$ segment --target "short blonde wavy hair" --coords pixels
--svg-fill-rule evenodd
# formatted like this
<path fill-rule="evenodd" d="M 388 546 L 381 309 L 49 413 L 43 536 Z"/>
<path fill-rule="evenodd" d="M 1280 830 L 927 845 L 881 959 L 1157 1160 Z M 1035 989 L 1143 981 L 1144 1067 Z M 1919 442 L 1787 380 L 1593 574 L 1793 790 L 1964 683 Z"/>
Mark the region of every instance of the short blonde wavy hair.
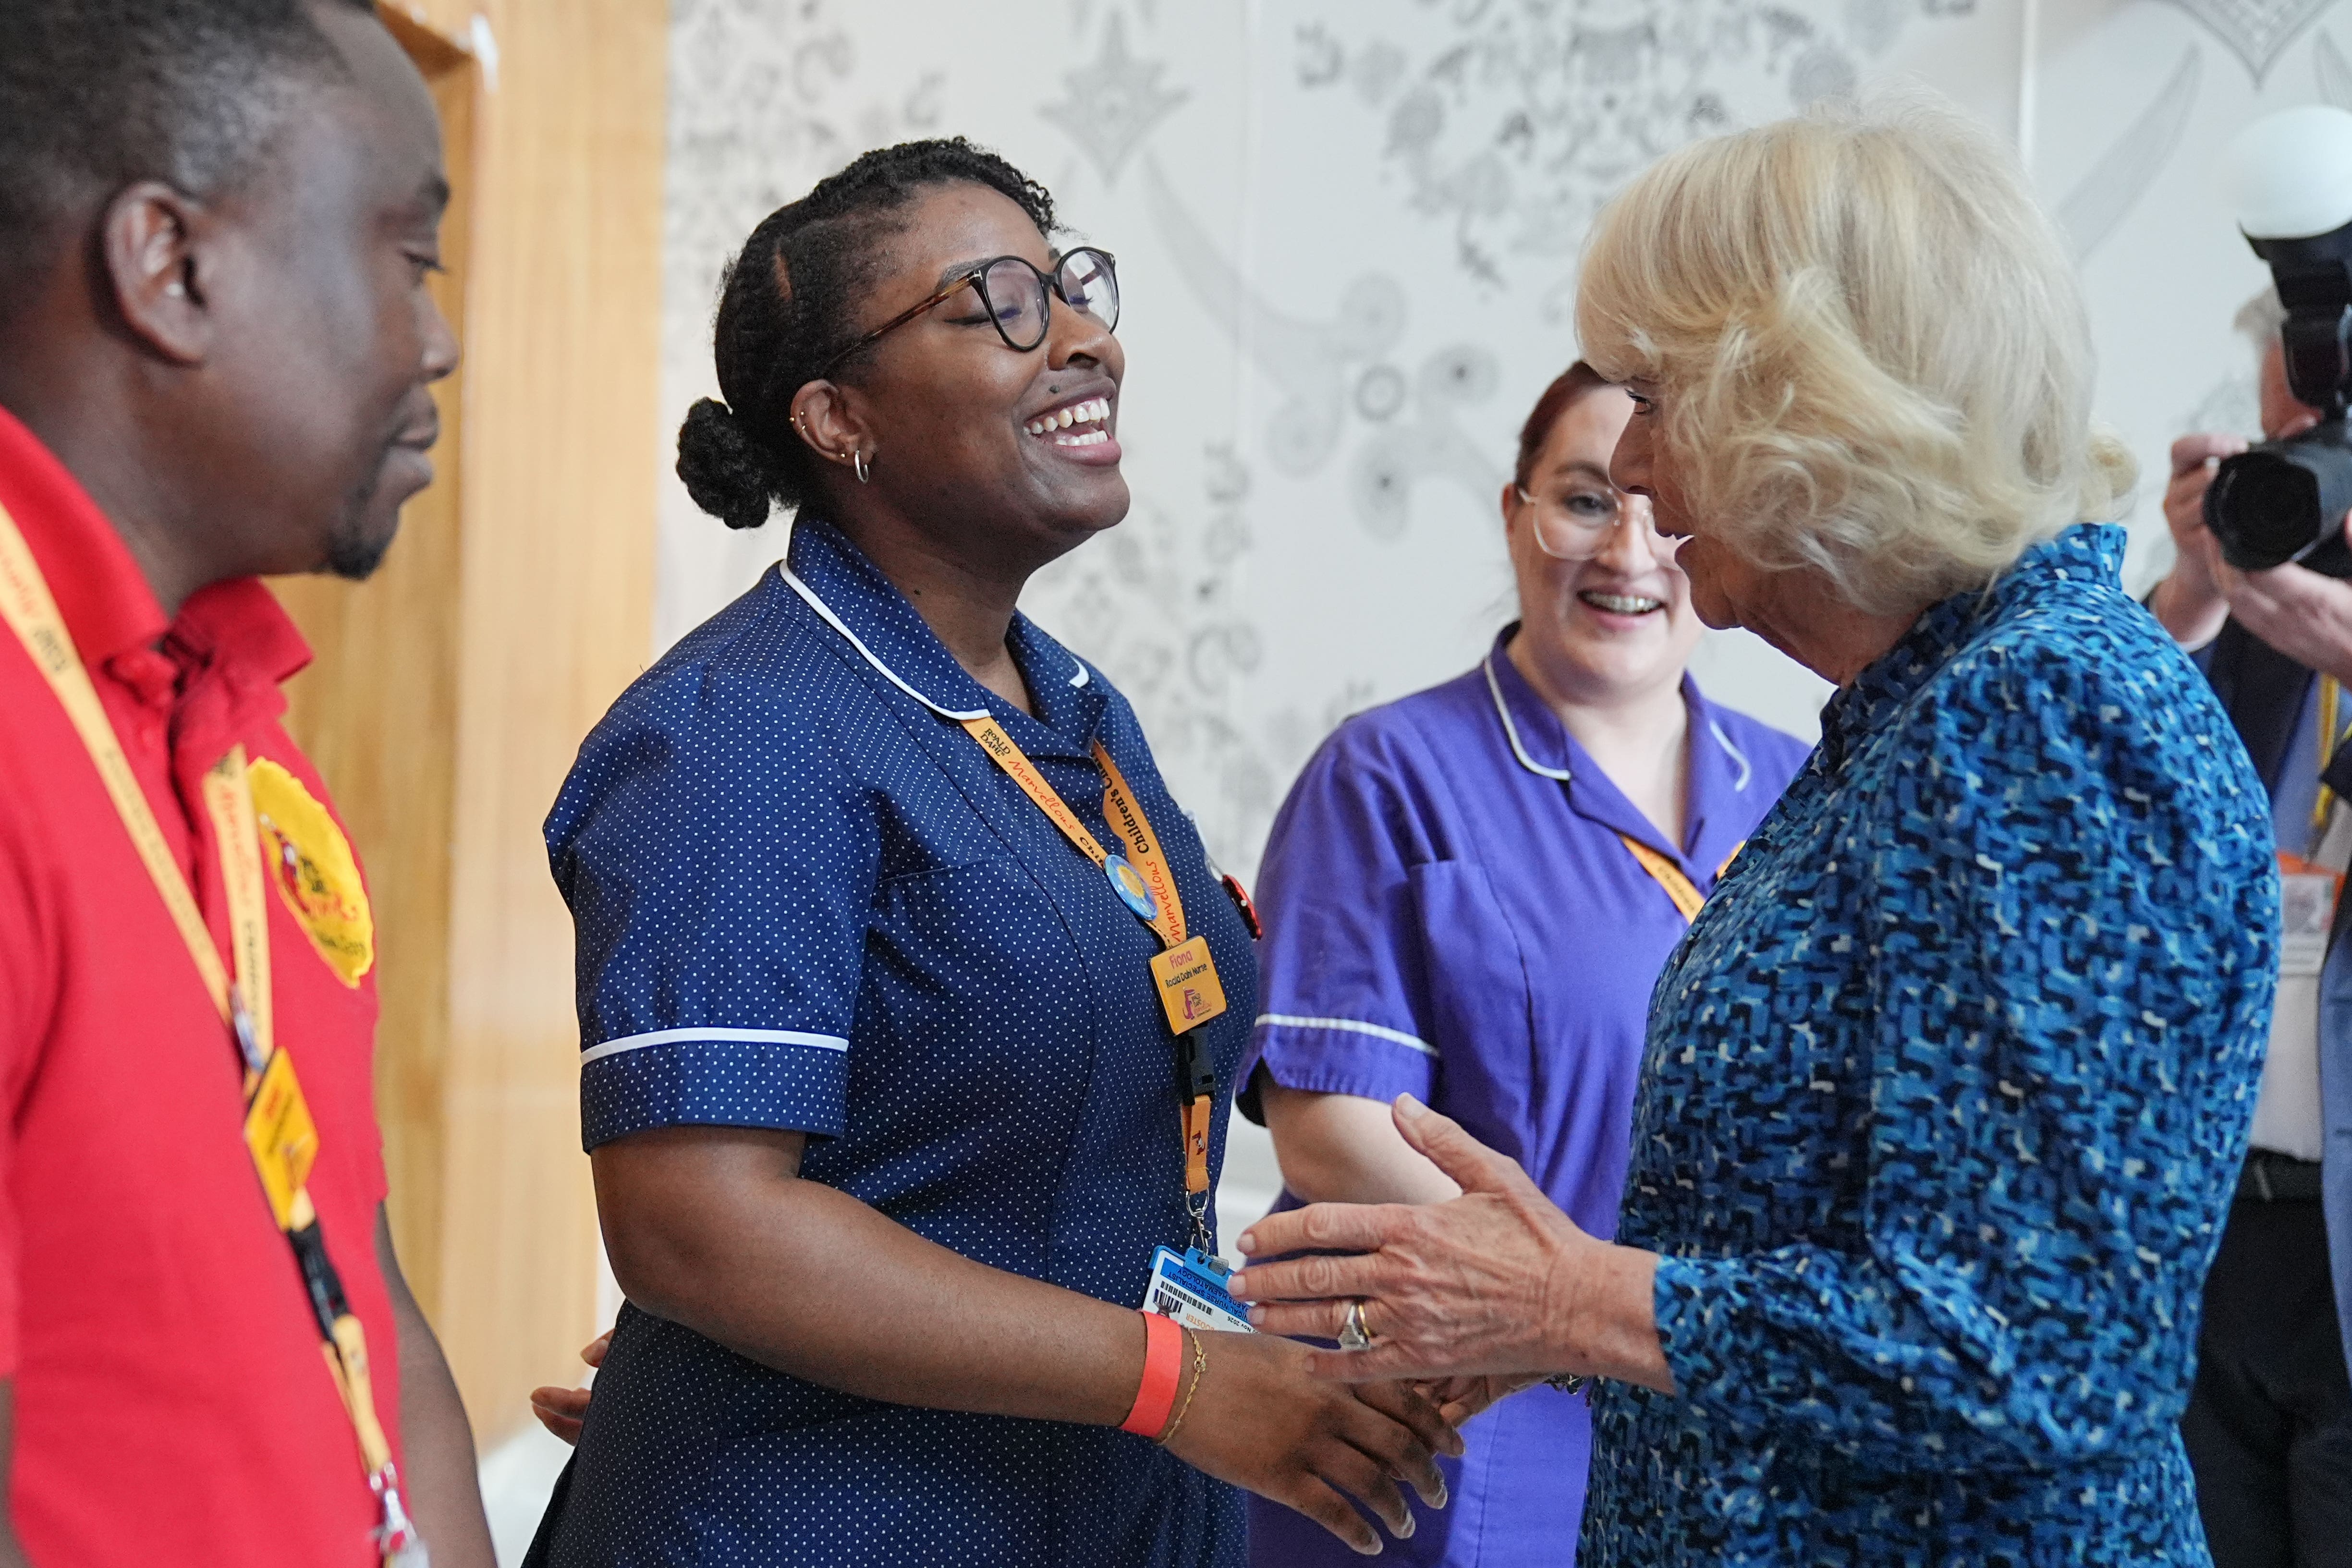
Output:
<path fill-rule="evenodd" d="M 2079 520 L 2115 517 L 2129 496 L 2137 467 L 2121 443 L 2091 423 L 2094 358 L 2086 317 L 2069 257 L 2008 149 L 1971 120 L 1920 94 L 1865 106 L 1844 105 L 1687 146 L 1648 169 L 1599 216 L 1583 261 L 1576 319 L 1586 359 L 1612 382 L 1642 378 L 1658 390 L 1657 440 L 1681 500 L 1714 537 L 1765 570 L 1814 567 L 1864 612 L 1892 613 L 1990 582 L 2028 548 Z"/>

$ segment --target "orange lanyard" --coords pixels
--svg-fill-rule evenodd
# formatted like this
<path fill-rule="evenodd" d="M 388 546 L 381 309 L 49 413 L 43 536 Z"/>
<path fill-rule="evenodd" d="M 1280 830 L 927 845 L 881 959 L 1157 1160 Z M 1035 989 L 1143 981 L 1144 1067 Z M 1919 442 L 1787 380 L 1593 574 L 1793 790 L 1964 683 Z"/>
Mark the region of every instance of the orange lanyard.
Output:
<path fill-rule="evenodd" d="M 1184 943 L 1187 929 L 1181 898 L 1152 830 L 1117 767 L 1099 742 L 1093 747 L 1094 757 L 1106 778 L 1105 804 L 1107 818 L 1120 834 L 1129 856 L 1118 857 L 1138 873 L 1139 883 L 1123 883 L 1118 865 L 1051 787 L 1033 763 L 992 716 L 963 720 L 963 727 L 1075 847 L 1104 871 L 1122 897 L 1152 928 L 1166 949 Z M 1145 917 L 1138 904 L 1147 901 L 1153 913 Z M 1129 897 L 1130 892 L 1149 894 L 1148 901 Z"/>
<path fill-rule="evenodd" d="M 1683 872 L 1666 856 L 1629 835 L 1620 834 L 1622 841 L 1636 861 L 1666 893 L 1686 923 L 1694 921 L 1704 902 L 1704 897 Z"/>
<path fill-rule="evenodd" d="M 1180 1048 L 1180 1116 L 1185 1155 L 1185 1186 L 1199 1239 L 1206 1240 L 1207 1148 L 1215 1087 L 1213 1068 L 1192 1031 L 1224 1012 L 1228 1005 L 1205 936 L 1188 936 L 1181 894 L 1156 834 L 1121 771 L 1099 740 L 1093 747 L 1094 758 L 1105 777 L 1105 818 L 1120 838 L 1125 855 L 1107 851 L 992 716 L 961 720 L 967 732 L 1075 847 L 1103 871 L 1120 900 L 1153 930 L 1164 950 L 1150 961 L 1157 994 Z"/>
<path fill-rule="evenodd" d="M 2340 685 L 2335 676 L 2326 674 L 2320 677 L 2317 753 L 2316 764 L 2322 779 L 2315 799 L 2312 821 L 2312 831 L 2314 845 L 2326 831 L 2336 799 L 2336 791 L 2326 782 L 2326 774 L 2336 747 L 2344 737 L 2339 727 Z"/>
<path fill-rule="evenodd" d="M 115 810 L 239 1052 L 246 1094 L 245 1140 L 274 1219 L 293 1248 L 320 1327 L 323 1357 L 352 1426 L 379 1514 L 377 1544 L 387 1563 L 422 1563 L 425 1548 L 404 1510 L 391 1448 L 375 1411 L 363 1327 L 349 1308 L 306 1186 L 320 1142 L 289 1057 L 276 1046 L 265 890 L 257 821 L 241 744 L 206 772 L 202 789 L 220 852 L 236 978 L 225 968 L 184 875 L 160 828 L 37 563 L 11 516 L 0 506 L 0 612 L 47 683 L 83 743 Z"/>
<path fill-rule="evenodd" d="M 1674 862 L 1665 855 L 1629 835 L 1620 833 L 1621 841 L 1650 876 L 1664 889 L 1686 923 L 1694 921 L 1706 896 L 1701 894 Z M 1716 873 L 1718 880 L 1744 848 L 1745 840 L 1733 848 Z"/>

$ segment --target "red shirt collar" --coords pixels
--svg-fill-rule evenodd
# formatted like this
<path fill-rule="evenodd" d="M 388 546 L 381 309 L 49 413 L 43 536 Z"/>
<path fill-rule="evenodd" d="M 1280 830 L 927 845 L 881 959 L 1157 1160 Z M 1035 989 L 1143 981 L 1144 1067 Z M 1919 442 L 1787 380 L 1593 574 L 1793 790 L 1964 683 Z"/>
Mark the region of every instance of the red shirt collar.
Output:
<path fill-rule="evenodd" d="M 84 664 L 94 671 L 105 670 L 120 654 L 154 647 L 167 636 L 198 659 L 222 667 L 241 684 L 277 685 L 310 663 L 310 650 L 268 588 L 257 578 L 232 579 L 209 585 L 186 599 L 176 620 L 167 620 L 126 544 L 82 486 L 38 438 L 7 410 L 0 407 L 0 497 L 39 566 Z"/>

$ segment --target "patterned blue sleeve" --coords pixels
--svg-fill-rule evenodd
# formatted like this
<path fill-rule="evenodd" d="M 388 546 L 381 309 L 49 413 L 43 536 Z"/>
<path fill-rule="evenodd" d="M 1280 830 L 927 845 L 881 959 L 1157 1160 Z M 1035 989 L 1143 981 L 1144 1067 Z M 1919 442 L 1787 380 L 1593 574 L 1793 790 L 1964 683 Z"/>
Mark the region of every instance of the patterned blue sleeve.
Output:
<path fill-rule="evenodd" d="M 2095 659 L 2038 646 L 2031 632 L 1979 644 L 1910 702 L 1854 766 L 1884 769 L 1890 783 L 1837 828 L 1827 872 L 1849 857 L 1864 908 L 1811 917 L 1822 973 L 1858 977 L 1810 993 L 1803 967 L 1753 978 L 1774 990 L 1782 1093 L 1829 1095 L 1868 1167 L 1859 1212 L 1792 1217 L 1792 1232 L 1838 1239 L 1661 1261 L 1653 1299 L 1668 1361 L 1681 1396 L 1751 1443 L 1820 1445 L 1856 1463 L 1911 1471 L 2075 1463 L 2165 1440 L 2186 1399 L 2180 1354 L 2242 1147 L 2272 968 L 2276 892 L 2267 848 L 2247 842 L 2249 770 L 2183 661 L 2120 642 Z M 1788 1146 L 1790 1161 L 1848 1155 Z"/>
<path fill-rule="evenodd" d="M 584 1146 L 656 1126 L 692 1124 L 779 1128 L 831 1135 L 842 1131 L 848 1041 L 879 848 L 872 812 L 841 766 L 835 737 L 785 704 L 773 686 L 688 664 L 660 668 L 630 690 L 589 738 L 546 826 L 553 873 L 575 919 Z"/>

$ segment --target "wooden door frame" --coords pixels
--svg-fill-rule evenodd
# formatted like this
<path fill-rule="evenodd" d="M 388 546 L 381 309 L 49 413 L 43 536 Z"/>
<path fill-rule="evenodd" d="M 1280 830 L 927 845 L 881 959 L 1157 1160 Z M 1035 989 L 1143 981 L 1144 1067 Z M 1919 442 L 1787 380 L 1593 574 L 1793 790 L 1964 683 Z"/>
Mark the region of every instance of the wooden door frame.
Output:
<path fill-rule="evenodd" d="M 441 110 L 454 200 L 442 234 L 446 276 L 435 284 L 466 353 L 457 374 L 436 390 L 444 428 L 434 486 L 411 502 L 385 568 L 365 586 L 305 579 L 276 584 L 319 656 L 289 687 L 289 726 L 327 777 L 367 868 L 379 925 L 377 1092 L 391 1189 L 388 1210 L 404 1269 L 439 1334 L 483 1443 L 496 1442 L 528 1419 L 528 1389 L 577 1374 L 576 1349 L 597 1330 L 598 1245 L 593 1200 L 579 1135 L 571 923 L 551 881 L 538 828 L 587 729 L 648 660 L 659 448 L 657 412 L 667 0 L 413 0 L 378 13 L 425 75 Z"/>

